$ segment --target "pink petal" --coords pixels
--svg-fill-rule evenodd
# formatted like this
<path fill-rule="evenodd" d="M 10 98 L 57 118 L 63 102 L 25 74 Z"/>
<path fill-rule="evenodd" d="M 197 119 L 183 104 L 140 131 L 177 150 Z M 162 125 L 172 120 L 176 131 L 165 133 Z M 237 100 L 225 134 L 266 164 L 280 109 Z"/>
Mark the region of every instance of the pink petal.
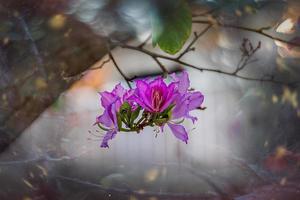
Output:
<path fill-rule="evenodd" d="M 146 95 L 150 92 L 150 89 L 149 84 L 142 80 L 138 80 L 137 82 L 136 80 L 137 94 L 135 99 L 140 105 L 141 106 L 146 109 L 152 108 L 151 103 L 149 98 L 150 97 Z"/>
<path fill-rule="evenodd" d="M 181 140 L 187 144 L 188 139 L 188 135 L 184 127 L 181 125 L 174 124 L 168 123 L 168 125 L 175 137 L 179 139 L 180 140 Z"/>
<path fill-rule="evenodd" d="M 185 71 L 183 71 L 179 79 L 179 86 L 178 91 L 182 94 L 187 92 L 189 88 L 190 84 L 190 79 L 189 81 L 188 73 Z"/>
<path fill-rule="evenodd" d="M 175 99 L 177 96 L 177 95 L 174 90 L 176 85 L 174 84 L 176 83 L 172 83 L 166 88 L 168 89 L 164 91 L 167 92 L 166 96 L 164 97 L 165 99 L 165 101 L 161 107 L 161 111 L 163 111 L 173 103 Z"/>
<path fill-rule="evenodd" d="M 111 130 L 107 132 L 104 136 L 101 143 L 100 147 L 102 148 L 106 148 L 110 147 L 108 145 L 108 141 L 111 140 L 116 136 L 117 132 L 118 131 L 112 130 Z"/>
<path fill-rule="evenodd" d="M 190 85 L 190 81 L 188 75 L 189 74 L 185 71 L 184 71 L 179 75 L 174 74 L 176 73 L 171 74 L 172 79 L 176 82 L 177 82 L 177 86 L 179 93 L 183 94 L 187 92 Z"/>
<path fill-rule="evenodd" d="M 105 108 L 111 104 L 116 98 L 116 96 L 109 92 L 102 92 L 98 94 L 102 95 L 101 96 L 101 105 Z"/>
<path fill-rule="evenodd" d="M 114 124 L 113 123 L 112 119 L 111 119 L 107 109 L 106 108 L 104 112 L 101 116 L 97 117 L 97 123 L 100 123 L 106 126 L 106 127 L 110 127 Z"/>
<path fill-rule="evenodd" d="M 124 87 L 120 84 L 122 83 L 120 83 L 116 85 L 112 92 L 114 94 L 119 97 L 123 97 L 123 95 L 127 92 L 125 88 L 122 88 Z"/>
<path fill-rule="evenodd" d="M 204 100 L 204 97 L 201 92 L 194 92 L 192 93 L 188 93 L 188 110 L 190 111 L 195 109 L 201 106 Z"/>

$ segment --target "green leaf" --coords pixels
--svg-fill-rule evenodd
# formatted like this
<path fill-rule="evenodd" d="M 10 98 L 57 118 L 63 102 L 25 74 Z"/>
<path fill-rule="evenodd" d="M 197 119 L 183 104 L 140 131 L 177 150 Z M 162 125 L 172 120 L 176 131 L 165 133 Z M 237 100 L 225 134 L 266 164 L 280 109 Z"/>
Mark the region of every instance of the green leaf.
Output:
<path fill-rule="evenodd" d="M 133 123 L 136 118 L 138 117 L 141 110 L 141 108 L 139 105 L 137 109 L 136 107 L 136 110 L 132 112 L 130 119 L 130 123 Z"/>
<path fill-rule="evenodd" d="M 120 108 L 120 112 L 123 113 L 127 113 L 131 111 L 131 107 L 129 103 L 128 102 L 124 102 L 121 106 Z"/>
<path fill-rule="evenodd" d="M 120 110 L 120 117 L 124 122 L 125 124 L 129 126 L 131 115 L 131 107 L 129 103 L 127 102 L 125 102 L 121 105 Z"/>
<path fill-rule="evenodd" d="M 175 104 L 173 104 L 171 105 L 162 112 L 161 116 L 164 116 L 162 117 L 166 116 L 170 117 L 171 116 L 171 112 L 172 110 L 175 106 Z"/>
<path fill-rule="evenodd" d="M 117 114 L 117 120 L 118 130 L 121 130 L 122 128 L 122 121 L 119 111 Z"/>
<path fill-rule="evenodd" d="M 151 20 L 152 24 L 152 42 L 153 46 L 159 45 L 162 50 L 170 54 L 176 54 L 183 46 L 186 41 L 189 37 L 191 32 L 192 24 L 192 17 L 191 12 L 189 6 L 185 0 L 179 0 L 172 6 L 171 10 L 166 14 L 161 12 L 166 12 L 163 10 L 159 13 L 157 15 L 153 15 Z"/>
<path fill-rule="evenodd" d="M 157 125 L 161 126 L 162 125 L 169 121 L 169 119 L 167 118 L 163 118 L 161 119 L 155 119 L 154 123 Z"/>

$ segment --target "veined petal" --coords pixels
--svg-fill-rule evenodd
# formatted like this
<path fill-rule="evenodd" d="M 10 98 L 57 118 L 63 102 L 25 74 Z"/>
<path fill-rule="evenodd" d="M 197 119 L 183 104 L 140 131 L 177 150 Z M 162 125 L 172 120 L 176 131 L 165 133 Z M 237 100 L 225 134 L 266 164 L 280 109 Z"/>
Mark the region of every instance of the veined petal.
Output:
<path fill-rule="evenodd" d="M 192 93 L 188 93 L 188 108 L 189 112 L 191 110 L 197 109 L 195 108 L 200 107 L 204 100 L 204 97 L 201 92 L 194 92 Z"/>
<path fill-rule="evenodd" d="M 100 123 L 107 127 L 111 127 L 113 124 L 112 119 L 111 119 L 109 114 L 108 109 L 105 109 L 104 113 L 98 117 L 97 116 L 96 123 Z"/>
<path fill-rule="evenodd" d="M 123 96 L 123 101 L 125 101 L 131 98 L 132 95 L 133 97 L 135 90 L 133 89 L 131 89 L 127 91 Z"/>
<path fill-rule="evenodd" d="M 171 78 L 176 82 L 177 82 L 177 88 L 180 94 L 183 94 L 187 92 L 190 85 L 190 81 L 188 75 L 189 74 L 185 71 L 184 71 L 179 75 L 174 74 L 176 73 L 171 74 Z"/>
<path fill-rule="evenodd" d="M 137 107 L 138 107 L 138 105 L 147 110 L 148 111 L 152 111 L 152 109 L 149 105 L 148 106 L 145 102 L 139 95 L 139 92 L 138 91 L 134 91 L 136 92 L 132 95 L 128 97 L 129 98 L 125 100 L 131 105 L 133 110 Z"/>
<path fill-rule="evenodd" d="M 173 123 L 168 123 L 168 125 L 175 137 L 184 142 L 187 144 L 188 139 L 188 135 L 185 129 L 182 125 L 172 124 Z"/>
<path fill-rule="evenodd" d="M 172 102 L 176 99 L 178 92 L 177 94 L 174 90 L 176 85 L 174 84 L 176 83 L 171 83 L 167 88 L 166 93 L 165 100 L 162 106 L 161 107 L 161 111 L 163 111 L 168 107 L 169 107 Z"/>
<path fill-rule="evenodd" d="M 117 132 L 116 130 L 111 130 L 107 132 L 104 136 L 101 143 L 100 147 L 102 148 L 106 148 L 110 147 L 108 145 L 108 141 L 111 140 L 116 136 Z"/>
<path fill-rule="evenodd" d="M 118 127 L 117 116 L 116 104 L 114 102 L 113 105 L 112 103 L 110 107 L 109 105 L 108 112 L 108 113 L 110 117 L 115 128 L 116 128 Z"/>
<path fill-rule="evenodd" d="M 122 83 L 120 83 L 116 85 L 112 92 L 113 94 L 119 97 L 123 97 L 123 95 L 127 92 L 125 88 L 122 88 L 124 87 L 120 84 Z"/>
<path fill-rule="evenodd" d="M 162 77 L 158 77 L 156 78 L 148 84 L 150 85 L 148 86 L 153 87 L 158 86 L 159 87 L 163 87 L 165 90 L 167 87 L 167 86 L 164 82 L 163 78 Z"/>
<path fill-rule="evenodd" d="M 174 108 L 172 112 L 172 119 L 177 119 L 183 117 L 185 117 L 187 115 L 188 111 L 188 106 L 186 101 L 180 102 L 182 101 L 176 101 L 175 107 Z"/>
<path fill-rule="evenodd" d="M 98 93 L 101 95 L 101 104 L 104 108 L 108 107 L 111 103 L 115 101 L 116 97 L 116 96 L 109 92 L 102 92 Z"/>
<path fill-rule="evenodd" d="M 188 90 L 190 85 L 190 81 L 188 75 L 189 74 L 185 71 L 184 70 L 181 74 L 181 76 L 179 78 L 179 84 L 178 84 L 179 86 L 178 91 L 182 94 L 186 93 Z"/>
<path fill-rule="evenodd" d="M 145 108 L 146 110 L 146 107 L 151 108 L 151 103 L 149 98 L 150 97 L 146 95 L 150 92 L 149 84 L 142 80 L 137 80 L 136 83 L 137 90 L 136 90 L 137 92 L 136 97 L 136 101 L 138 98 L 141 103 L 141 101 L 143 102 L 141 106 Z"/>

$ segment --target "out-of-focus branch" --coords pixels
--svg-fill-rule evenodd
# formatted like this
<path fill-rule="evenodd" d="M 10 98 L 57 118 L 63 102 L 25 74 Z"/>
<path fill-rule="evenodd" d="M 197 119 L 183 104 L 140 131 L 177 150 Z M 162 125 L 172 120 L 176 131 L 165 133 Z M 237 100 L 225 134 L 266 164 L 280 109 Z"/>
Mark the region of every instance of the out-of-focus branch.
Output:
<path fill-rule="evenodd" d="M 108 193 L 111 194 L 111 193 L 115 193 L 128 196 L 132 195 L 138 198 L 143 198 L 158 197 L 161 199 L 181 199 L 179 200 L 186 199 L 190 199 L 188 200 L 196 199 L 200 199 L 204 200 L 215 199 L 216 197 L 212 195 L 205 195 L 186 193 L 175 193 L 159 192 L 137 191 L 129 189 L 113 188 L 107 188 L 99 184 L 81 180 L 80 179 L 62 176 L 56 176 L 56 178 L 67 181 L 82 185 L 88 187 L 92 187 Z"/>
<path fill-rule="evenodd" d="M 148 42 L 151 38 L 152 37 L 151 33 L 144 41 L 145 42 L 143 42 L 137 47 L 141 48 L 145 48 L 144 47 Z"/>
<path fill-rule="evenodd" d="M 207 25 L 204 30 L 199 33 L 199 34 L 196 32 L 194 32 L 194 38 L 188 45 L 182 53 L 178 55 L 180 56 L 177 57 L 178 61 L 180 59 L 186 54 L 191 51 L 193 51 L 196 49 L 191 47 L 196 43 L 198 39 L 206 33 L 212 26 L 213 25 Z"/>
<path fill-rule="evenodd" d="M 162 59 L 168 60 L 181 65 L 198 70 L 202 72 L 204 71 L 209 72 L 217 73 L 241 79 L 250 81 L 263 82 L 267 82 L 277 84 L 285 85 L 289 85 L 291 86 L 299 84 L 299 81 L 295 81 L 287 82 L 275 79 L 274 76 L 264 76 L 260 78 L 251 77 L 243 76 L 245 75 L 240 75 L 235 72 L 236 70 L 232 72 L 224 71 L 219 69 L 207 68 L 194 65 L 180 59 L 156 53 L 143 48 L 138 48 L 140 47 L 133 46 L 126 44 L 119 44 L 119 46 L 123 48 L 137 51 L 147 55 L 153 58 Z M 131 80 L 133 79 L 129 79 L 127 80 Z"/>
<path fill-rule="evenodd" d="M 240 49 L 242 53 L 241 59 L 240 60 L 235 71 L 233 73 L 237 74 L 238 72 L 242 70 L 250 63 L 254 61 L 255 60 L 251 60 L 251 59 L 254 55 L 260 48 L 261 47 L 261 43 L 260 40 L 255 48 L 254 48 L 252 44 L 248 39 L 244 39 Z"/>
<path fill-rule="evenodd" d="M 112 60 L 109 58 L 105 60 L 100 64 L 100 65 L 96 67 L 92 67 L 81 73 L 73 76 L 69 76 L 65 75 L 64 71 L 61 75 L 61 76 L 63 79 L 68 81 L 73 80 L 78 80 L 80 79 L 89 71 L 101 69 L 108 63 Z"/>
<path fill-rule="evenodd" d="M 126 77 L 128 76 L 124 74 L 124 73 L 120 68 L 116 62 L 111 52 L 109 52 L 109 56 L 113 63 L 116 68 L 121 75 L 123 77 L 127 84 L 129 88 L 133 88 L 132 87 L 129 81 L 130 81 L 130 78 Z"/>
<path fill-rule="evenodd" d="M 263 36 L 289 44 L 298 45 L 299 47 L 299 44 L 293 42 L 287 41 L 281 38 L 278 38 L 267 33 L 264 32 L 272 27 L 264 27 L 257 29 L 240 26 L 238 25 L 224 24 L 220 22 L 217 19 L 209 20 L 193 20 L 193 23 L 208 24 L 200 33 L 194 32 L 194 37 L 182 51 L 177 57 L 172 57 L 167 55 L 154 52 L 144 48 L 147 43 L 151 38 L 151 35 L 143 42 L 140 45 L 134 46 L 127 44 L 110 42 L 112 45 L 121 47 L 127 49 L 134 50 L 140 52 L 149 56 L 154 60 L 161 69 L 163 74 L 167 74 L 171 73 L 168 70 L 160 60 L 161 59 L 168 60 L 178 64 L 184 66 L 198 70 L 202 72 L 204 71 L 209 72 L 217 73 L 241 79 L 249 81 L 263 82 L 267 82 L 275 84 L 294 86 L 298 85 L 300 81 L 292 81 L 288 82 L 275 79 L 275 77 L 271 75 L 264 75 L 261 77 L 251 77 L 239 74 L 249 63 L 254 62 L 254 60 L 250 60 L 253 56 L 261 46 L 260 41 L 255 48 L 252 45 L 248 40 L 244 43 L 241 49 L 242 51 L 242 57 L 234 71 L 225 71 L 218 69 L 218 67 L 213 68 L 213 67 L 210 68 L 194 65 L 182 60 L 182 57 L 191 51 L 196 50 L 193 46 L 199 39 L 202 36 L 213 26 L 216 25 L 227 28 L 233 28 L 246 31 L 252 32 L 263 35 Z M 130 88 L 131 87 L 130 82 L 139 77 L 139 76 L 128 77 L 120 68 L 113 57 L 110 50 L 109 57 L 113 62 L 119 72 L 125 80 Z M 100 68 L 109 61 L 104 61 Z"/>
<path fill-rule="evenodd" d="M 270 26 L 258 28 L 252 28 L 238 25 L 230 24 L 225 24 L 220 22 L 216 20 L 193 20 L 192 22 L 195 24 L 206 24 L 213 25 L 226 28 L 231 28 L 246 31 L 255 33 L 271 39 L 284 43 L 295 46 L 300 46 L 300 44 L 296 42 L 283 39 L 279 37 L 274 36 L 265 32 L 267 30 L 271 29 L 272 27 Z"/>
<path fill-rule="evenodd" d="M 161 69 L 164 75 L 168 74 L 169 72 L 165 66 L 161 63 L 157 57 L 153 56 L 151 56 Z"/>

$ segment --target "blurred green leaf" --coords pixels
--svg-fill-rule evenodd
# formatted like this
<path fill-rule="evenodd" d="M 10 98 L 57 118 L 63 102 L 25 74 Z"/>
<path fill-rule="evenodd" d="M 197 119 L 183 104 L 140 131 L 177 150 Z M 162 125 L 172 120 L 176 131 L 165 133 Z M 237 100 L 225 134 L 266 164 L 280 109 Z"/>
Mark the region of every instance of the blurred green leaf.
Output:
<path fill-rule="evenodd" d="M 158 13 L 158 15 L 153 15 L 151 20 L 152 22 L 152 42 L 153 46 L 158 45 L 164 51 L 170 54 L 176 54 L 183 46 L 186 41 L 189 37 L 191 32 L 192 22 L 192 17 L 190 9 L 188 4 L 183 0 L 178 0 L 174 6 L 171 11 L 167 12 L 167 14 L 163 13 Z M 160 11 L 163 12 L 165 11 Z"/>
<path fill-rule="evenodd" d="M 117 112 L 117 118 L 118 130 L 121 130 L 122 128 L 122 119 L 119 112 L 118 114 Z"/>
<path fill-rule="evenodd" d="M 141 109 L 140 105 L 137 109 L 136 107 L 136 110 L 132 112 L 130 119 L 130 123 L 133 123 L 134 121 L 139 115 Z"/>
<path fill-rule="evenodd" d="M 127 102 L 125 102 L 121 105 L 120 110 L 120 118 L 128 125 L 130 124 L 131 112 L 131 107 L 129 103 Z"/>

